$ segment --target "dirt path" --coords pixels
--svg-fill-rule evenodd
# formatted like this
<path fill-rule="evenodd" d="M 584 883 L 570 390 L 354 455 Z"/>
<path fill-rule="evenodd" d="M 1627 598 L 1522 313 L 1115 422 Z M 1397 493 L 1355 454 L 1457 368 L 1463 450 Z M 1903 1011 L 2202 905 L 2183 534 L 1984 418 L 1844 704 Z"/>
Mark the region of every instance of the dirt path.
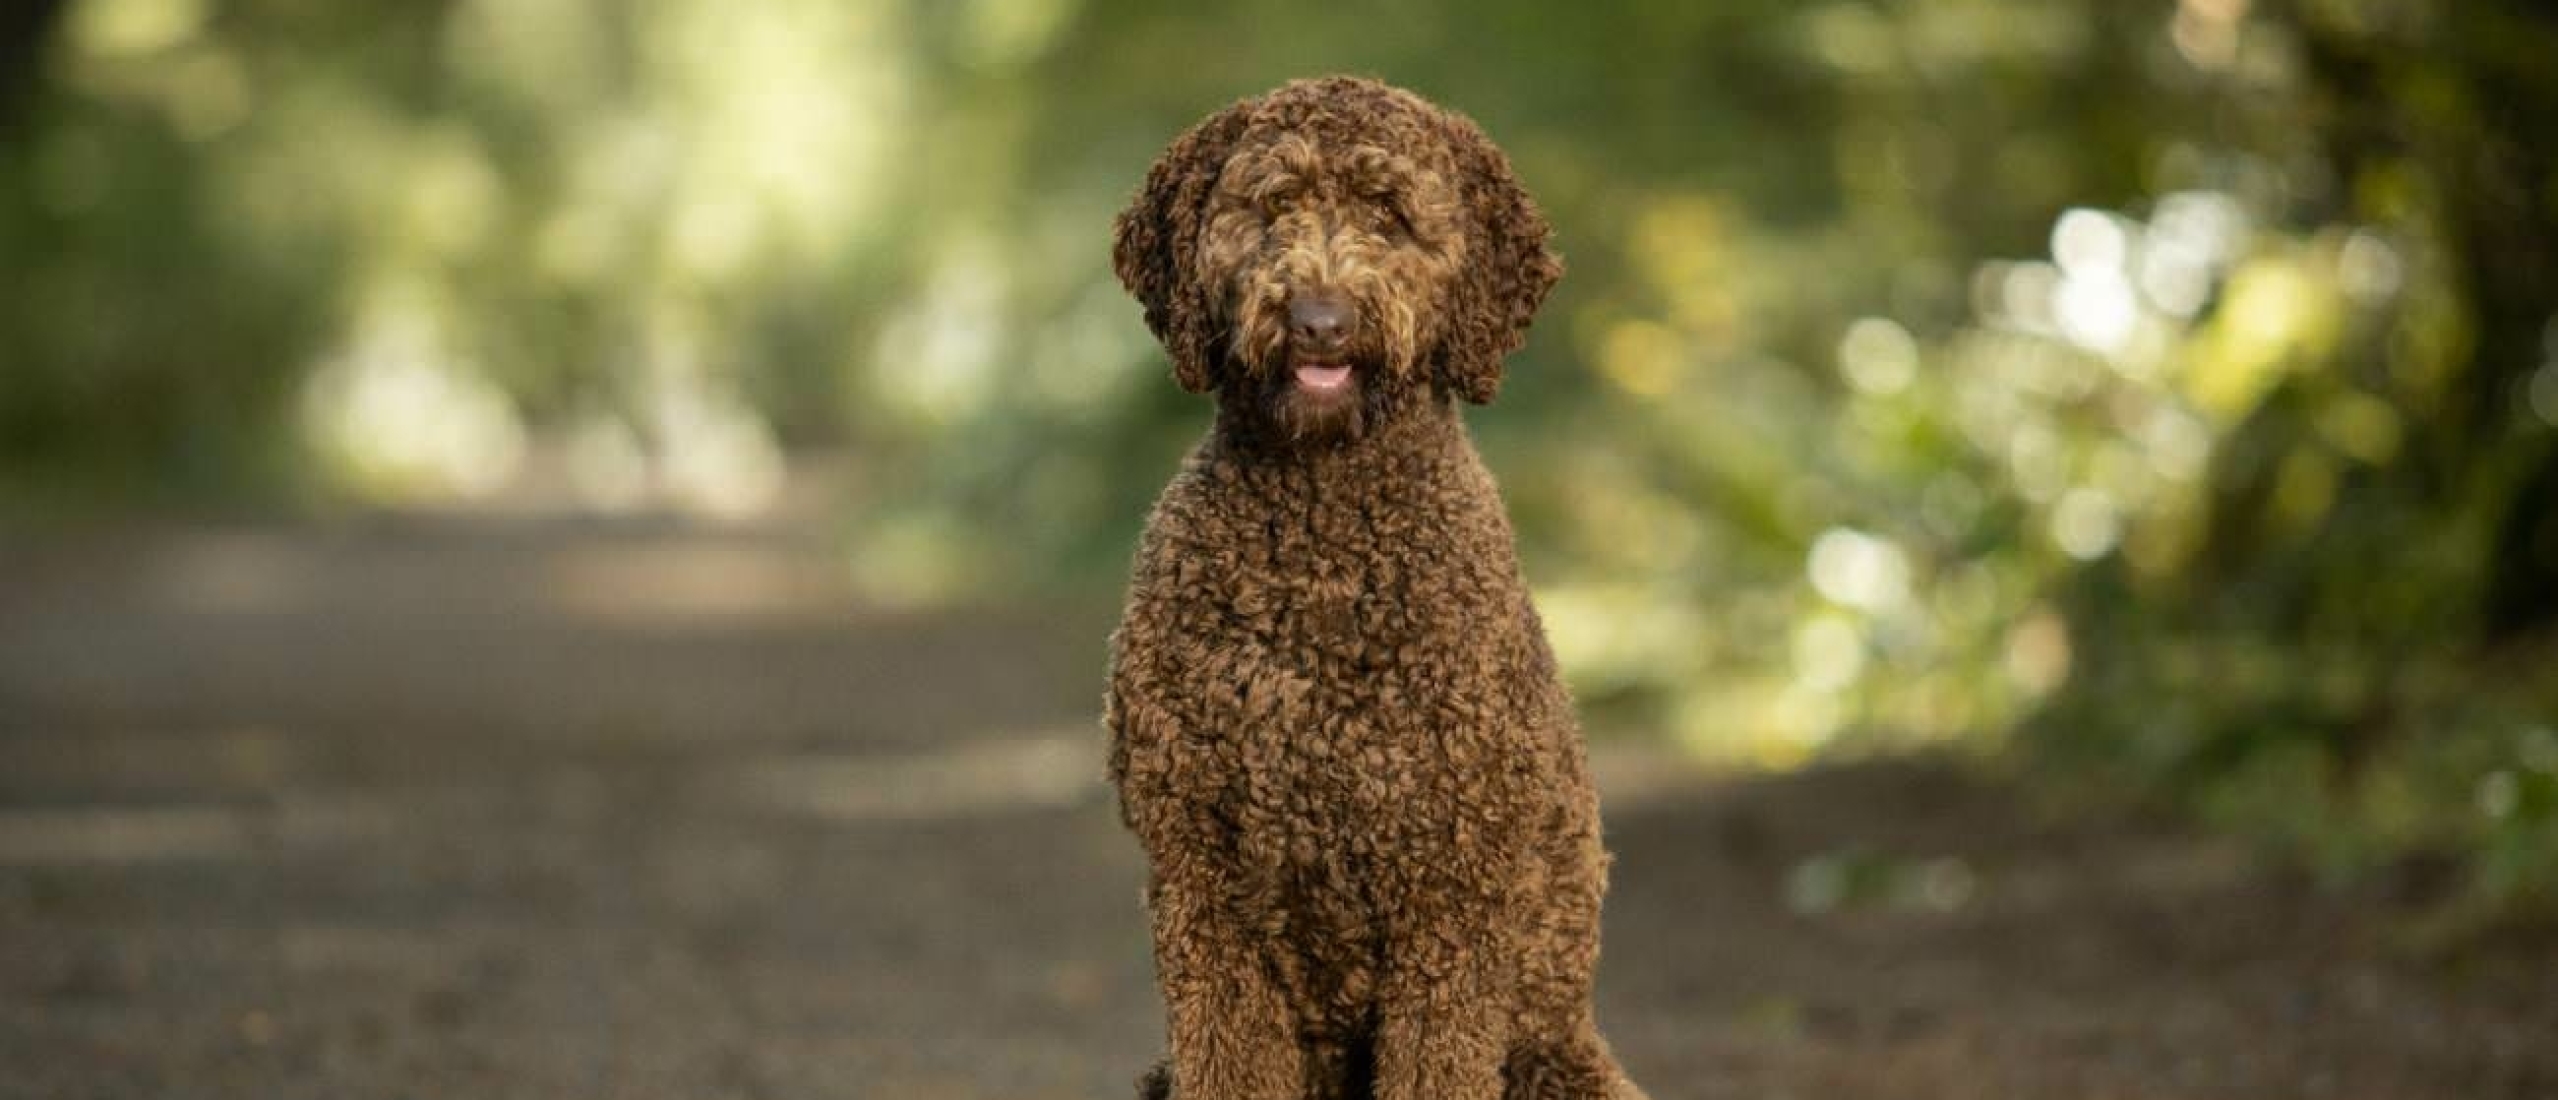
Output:
<path fill-rule="evenodd" d="M 816 544 L 792 526 L 719 532 L 520 517 L 408 517 L 319 529 L 196 529 L 35 539 L 0 533 L 0 1097 L 232 1097 L 1118 1099 L 1158 1044 L 1134 851 L 1107 809 L 1093 719 L 1106 606 L 907 615 L 860 607 Z M 1601 1013 L 1625 1060 L 1658 1100 L 1713 1097 L 2558 1097 L 2558 958 L 2544 953 L 2441 969 L 2392 960 L 2382 905 L 2255 870 L 2237 852 L 2143 827 L 2051 822 L 1942 768 L 1874 766 L 1763 780 L 1716 780 L 1635 747 L 1599 754 L 1618 866 Z"/>

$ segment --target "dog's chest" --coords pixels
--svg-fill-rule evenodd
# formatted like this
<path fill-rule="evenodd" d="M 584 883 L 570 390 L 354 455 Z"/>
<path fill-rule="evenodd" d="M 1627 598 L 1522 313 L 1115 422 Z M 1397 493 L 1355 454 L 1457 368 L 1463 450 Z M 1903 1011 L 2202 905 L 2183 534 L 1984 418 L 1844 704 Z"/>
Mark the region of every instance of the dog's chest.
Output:
<path fill-rule="evenodd" d="M 1553 694 L 1536 686 L 1551 674 L 1541 664 L 1497 496 L 1477 472 L 1367 483 L 1356 496 L 1339 480 L 1281 491 L 1239 475 L 1204 476 L 1176 487 L 1139 574 L 1147 682 L 1187 735 L 1160 742 L 1139 739 L 1130 752 L 1162 755 L 1131 766 L 1164 774 L 1170 791 L 1230 844 L 1236 867 L 1311 904 L 1358 907 L 1423 869 L 1474 866 L 1523 839 L 1497 808 L 1520 803 L 1551 763 L 1544 748 Z"/>
<path fill-rule="evenodd" d="M 1335 558 L 1286 578 L 1263 578 L 1244 601 L 1250 612 L 1224 621 L 1253 624 L 1214 642 L 1234 707 L 1219 752 L 1235 819 L 1267 862 L 1351 873 L 1376 851 L 1413 852 L 1470 842 L 1479 834 L 1469 824 L 1527 746 L 1528 718 L 1504 690 L 1507 617 L 1497 598 L 1461 599 L 1439 586 L 1447 577 L 1413 573 L 1408 562 L 1359 562 Z"/>

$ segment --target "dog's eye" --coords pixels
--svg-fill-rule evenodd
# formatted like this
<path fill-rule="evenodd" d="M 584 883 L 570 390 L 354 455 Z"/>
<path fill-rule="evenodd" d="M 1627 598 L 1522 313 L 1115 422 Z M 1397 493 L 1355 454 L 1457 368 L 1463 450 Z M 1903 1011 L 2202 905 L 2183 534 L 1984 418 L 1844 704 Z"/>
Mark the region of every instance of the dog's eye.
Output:
<path fill-rule="evenodd" d="M 1369 196 L 1366 205 L 1368 221 L 1379 231 L 1408 236 L 1412 234 L 1413 228 L 1402 204 L 1390 193 L 1380 193 Z"/>
<path fill-rule="evenodd" d="M 1292 212 L 1298 207 L 1300 200 L 1298 193 L 1289 189 L 1274 189 L 1264 193 L 1260 199 L 1261 211 L 1265 218 L 1274 220 Z"/>

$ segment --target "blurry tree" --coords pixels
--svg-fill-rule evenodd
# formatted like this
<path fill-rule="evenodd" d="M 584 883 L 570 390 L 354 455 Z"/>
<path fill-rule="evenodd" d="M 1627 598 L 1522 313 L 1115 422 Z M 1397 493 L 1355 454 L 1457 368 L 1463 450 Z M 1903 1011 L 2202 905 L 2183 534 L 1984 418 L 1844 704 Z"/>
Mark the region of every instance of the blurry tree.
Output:
<path fill-rule="evenodd" d="M 22 123 L 31 97 L 38 87 L 44 48 L 65 5 L 65 0 L 27 0 L 0 12 L 0 83 L 0 115 L 0 125 L 13 129 Z"/>

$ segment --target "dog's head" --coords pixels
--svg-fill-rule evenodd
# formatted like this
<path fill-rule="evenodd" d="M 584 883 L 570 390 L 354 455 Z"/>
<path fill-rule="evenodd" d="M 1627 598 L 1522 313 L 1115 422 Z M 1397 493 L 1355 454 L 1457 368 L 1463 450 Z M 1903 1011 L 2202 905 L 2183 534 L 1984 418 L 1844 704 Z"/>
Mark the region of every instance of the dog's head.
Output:
<path fill-rule="evenodd" d="M 1380 414 L 1421 394 L 1453 394 L 1475 403 L 1490 401 L 1500 383 L 1502 359 L 1517 348 L 1562 265 L 1546 245 L 1551 230 L 1502 154 L 1471 120 L 1372 79 L 1333 77 L 1295 82 L 1207 117 L 1167 147 L 1116 224 L 1114 267 L 1169 353 L 1181 385 L 1266 415 L 1292 438 L 1355 436 Z"/>

